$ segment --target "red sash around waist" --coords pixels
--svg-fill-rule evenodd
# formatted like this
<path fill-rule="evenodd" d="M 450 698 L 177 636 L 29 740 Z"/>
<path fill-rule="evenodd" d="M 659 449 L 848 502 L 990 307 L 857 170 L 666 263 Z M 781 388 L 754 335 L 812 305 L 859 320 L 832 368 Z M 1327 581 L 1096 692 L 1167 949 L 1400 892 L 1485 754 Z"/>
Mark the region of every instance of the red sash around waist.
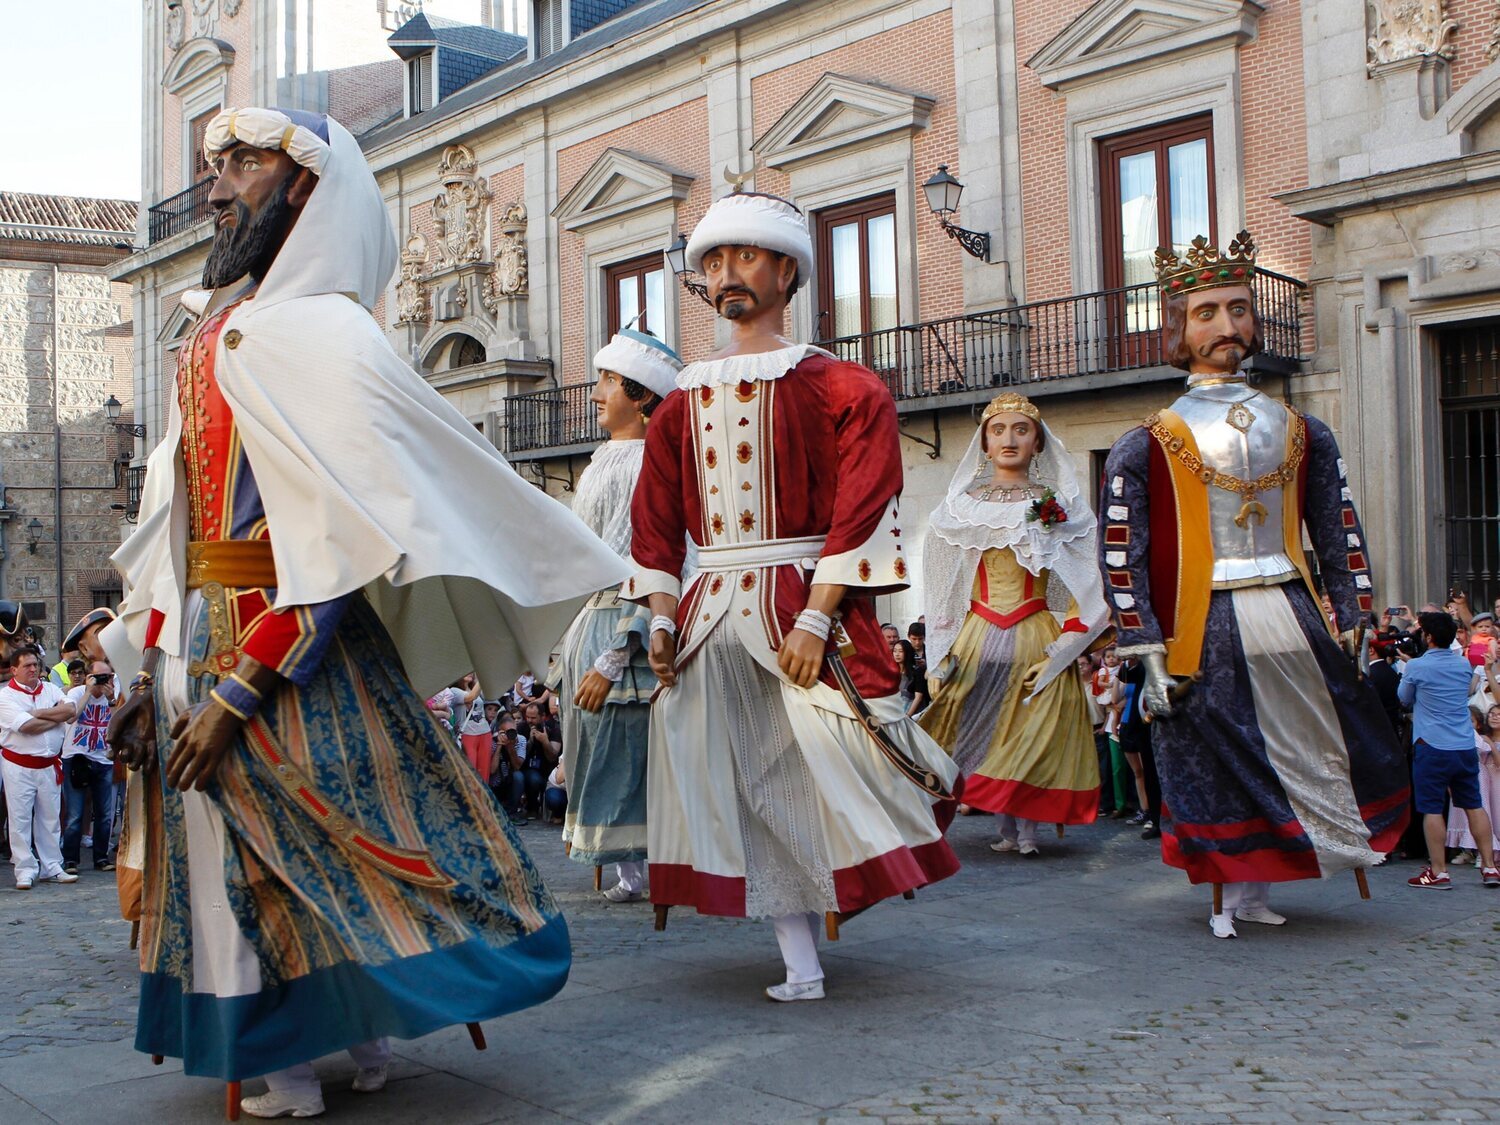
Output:
<path fill-rule="evenodd" d="M 35 769 L 44 769 L 50 766 L 53 770 L 56 781 L 61 785 L 63 777 L 60 755 L 47 757 L 28 755 L 17 752 L 4 747 L 0 752 L 4 759 L 24 768 Z"/>

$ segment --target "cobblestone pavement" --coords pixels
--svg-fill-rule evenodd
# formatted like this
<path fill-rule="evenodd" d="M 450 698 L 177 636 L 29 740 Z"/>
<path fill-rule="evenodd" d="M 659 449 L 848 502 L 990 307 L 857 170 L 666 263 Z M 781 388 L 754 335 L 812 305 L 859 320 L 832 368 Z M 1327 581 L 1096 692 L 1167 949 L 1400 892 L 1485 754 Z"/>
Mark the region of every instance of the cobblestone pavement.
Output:
<path fill-rule="evenodd" d="M 401 1044 L 391 1086 L 376 1099 L 348 1093 L 346 1058 L 321 1062 L 329 1114 L 371 1121 L 843 1121 L 857 1118 L 901 1122 L 1500 1120 L 1495 982 L 1500 961 L 1500 892 L 1482 891 L 1473 868 L 1461 869 L 1452 892 L 1411 891 L 1403 884 L 1416 865 L 1394 863 L 1370 873 L 1374 901 L 1359 902 L 1352 877 L 1274 887 L 1272 903 L 1292 920 L 1281 929 L 1242 923 L 1234 943 L 1209 938 L 1207 891 L 1190 889 L 1132 830 L 1112 823 L 1072 830 L 1036 861 L 987 851 L 993 820 L 961 817 L 951 834 L 965 870 L 909 903 L 888 903 L 848 924 L 839 943 L 823 945 L 829 999 L 819 1004 L 772 1006 L 759 997 L 779 966 L 768 924 L 672 914 L 666 934 L 653 933 L 649 907 L 603 905 L 591 891 L 591 872 L 562 858 L 555 830 L 531 824 L 522 835 L 561 900 L 573 934 L 576 961 L 568 988 L 548 1005 L 487 1025 L 491 1050 L 476 1054 L 460 1028 Z M 222 1111 L 218 1084 L 151 1065 L 132 1050 L 136 973 L 109 877 L 86 871 L 79 885 L 0 894 L 0 1123 L 214 1121 Z"/>

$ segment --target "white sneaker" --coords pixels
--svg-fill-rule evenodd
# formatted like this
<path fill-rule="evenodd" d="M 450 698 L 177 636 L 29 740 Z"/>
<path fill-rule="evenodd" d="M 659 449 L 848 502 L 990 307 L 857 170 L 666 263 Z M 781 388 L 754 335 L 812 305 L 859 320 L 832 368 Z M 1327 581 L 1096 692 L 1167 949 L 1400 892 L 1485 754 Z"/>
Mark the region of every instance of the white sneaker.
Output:
<path fill-rule="evenodd" d="M 1019 854 L 1024 857 L 1033 857 L 1041 855 L 1040 850 L 1036 844 L 1032 843 L 1023 843 L 1019 845 Z"/>
<path fill-rule="evenodd" d="M 1019 846 L 1016 841 L 1003 838 L 989 845 L 990 849 L 997 853 L 1004 853 L 1019 851 Z"/>
<path fill-rule="evenodd" d="M 17 878 L 15 886 L 18 891 L 23 891 L 32 889 L 33 883 L 32 879 L 28 878 Z"/>
<path fill-rule="evenodd" d="M 241 1098 L 241 1107 L 244 1112 L 258 1118 L 276 1118 L 287 1116 L 307 1118 L 321 1115 L 325 1109 L 321 1092 L 269 1091 L 264 1094 Z"/>
<path fill-rule="evenodd" d="M 1258 905 L 1259 906 L 1237 908 L 1234 912 L 1234 919 L 1274 926 L 1285 925 L 1287 918 L 1273 911 L 1268 906 Z"/>
<path fill-rule="evenodd" d="M 1465 866 L 1474 864 L 1476 860 L 1476 854 L 1466 849 L 1465 849 L 1459 851 L 1449 862 L 1450 866 L 1455 865 Z"/>
<path fill-rule="evenodd" d="M 359 1092 L 377 1092 L 383 1089 L 387 1082 L 389 1063 L 378 1066 L 367 1068 L 360 1068 L 352 1083 L 352 1090 Z"/>
<path fill-rule="evenodd" d="M 63 884 L 79 882 L 79 875 L 61 871 L 56 874 L 45 878 L 42 881 L 49 881 Z"/>
<path fill-rule="evenodd" d="M 642 901 L 643 895 L 641 891 L 630 891 L 626 889 L 623 883 L 618 883 L 601 894 L 609 902 L 618 903 Z"/>
<path fill-rule="evenodd" d="M 1233 924 L 1233 920 L 1230 914 L 1226 913 L 1214 914 L 1210 916 L 1210 926 L 1213 934 L 1216 938 L 1227 939 L 1234 939 L 1238 936 Z"/>
<path fill-rule="evenodd" d="M 781 1002 L 786 1002 L 823 999 L 825 995 L 823 981 L 820 979 L 815 981 L 800 983 L 785 982 L 767 987 L 765 993 L 770 1000 Z"/>

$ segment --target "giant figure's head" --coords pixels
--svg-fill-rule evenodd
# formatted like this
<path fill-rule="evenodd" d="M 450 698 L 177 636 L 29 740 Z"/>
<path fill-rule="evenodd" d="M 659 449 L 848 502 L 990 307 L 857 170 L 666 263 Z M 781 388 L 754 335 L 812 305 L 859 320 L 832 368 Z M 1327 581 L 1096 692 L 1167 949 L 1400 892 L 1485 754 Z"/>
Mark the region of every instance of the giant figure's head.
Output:
<path fill-rule="evenodd" d="M 271 109 L 248 109 L 222 112 L 211 121 L 205 135 L 205 156 L 217 176 L 208 200 L 214 215 L 215 232 L 201 280 L 205 288 L 225 287 L 247 276 L 262 281 L 311 196 L 329 151 L 327 119 L 318 115 Z"/>
<path fill-rule="evenodd" d="M 795 293 L 813 274 L 813 248 L 806 221 L 799 208 L 779 197 L 761 193 L 737 191 L 716 201 L 696 226 L 687 248 L 687 266 L 704 275 L 715 311 L 729 321 L 774 311 L 777 318 Z"/>
<path fill-rule="evenodd" d="M 1167 363 L 1196 375 L 1234 374 L 1245 360 L 1263 350 L 1263 331 L 1252 288 L 1256 248 L 1248 231 L 1241 231 L 1224 253 L 1209 245 L 1206 238 L 1198 235 L 1181 258 L 1167 246 L 1156 250 L 1155 265 L 1161 292 L 1163 357 Z"/>

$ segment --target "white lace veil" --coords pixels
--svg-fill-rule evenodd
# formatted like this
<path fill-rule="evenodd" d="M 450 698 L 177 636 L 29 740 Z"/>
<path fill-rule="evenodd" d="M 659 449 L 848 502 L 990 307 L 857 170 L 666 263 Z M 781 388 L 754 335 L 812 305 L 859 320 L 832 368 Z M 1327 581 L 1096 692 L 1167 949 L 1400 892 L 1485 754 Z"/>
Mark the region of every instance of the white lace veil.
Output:
<path fill-rule="evenodd" d="M 1065 633 L 1048 648 L 1049 665 L 1037 683 L 1037 692 L 1080 656 L 1109 623 L 1109 613 L 1103 595 L 1096 554 L 1096 531 L 1093 513 L 1083 499 L 1077 470 L 1064 444 L 1042 421 L 1045 446 L 1034 462 L 1033 479 L 1039 489 L 1051 488 L 1067 517 L 1064 522 L 1047 527 L 1026 517 L 1032 501 L 980 501 L 970 492 L 991 479 L 992 466 L 981 450 L 982 425 L 977 429 L 943 499 L 930 515 L 924 545 L 924 605 L 928 667 L 935 673 L 955 640 L 969 610 L 973 580 L 984 550 L 995 548 L 1011 549 L 1022 566 L 1034 575 L 1050 571 L 1049 609 L 1064 610 L 1070 593 L 1087 631 Z"/>

